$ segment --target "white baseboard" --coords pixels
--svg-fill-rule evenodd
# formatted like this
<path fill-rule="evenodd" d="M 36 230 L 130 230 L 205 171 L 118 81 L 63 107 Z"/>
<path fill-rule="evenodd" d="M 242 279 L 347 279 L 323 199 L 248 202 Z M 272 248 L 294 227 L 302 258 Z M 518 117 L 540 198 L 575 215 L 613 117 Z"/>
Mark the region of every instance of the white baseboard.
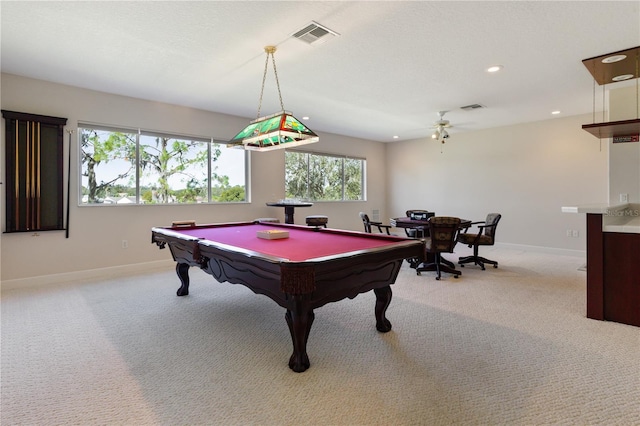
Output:
<path fill-rule="evenodd" d="M 122 265 L 111 267 L 48 275 L 2 281 L 0 285 L 1 289 L 3 290 L 64 284 L 82 281 L 89 281 L 98 279 L 123 277 L 140 274 L 164 271 L 175 269 L 175 263 L 172 259 L 135 264 Z"/>
<path fill-rule="evenodd" d="M 503 248 L 508 249 L 542 253 L 560 255 L 579 257 L 586 258 L 586 251 L 582 250 L 575 250 L 555 248 L 538 246 L 524 245 L 518 244 L 502 243 L 496 242 L 495 245 L 496 248 Z"/>

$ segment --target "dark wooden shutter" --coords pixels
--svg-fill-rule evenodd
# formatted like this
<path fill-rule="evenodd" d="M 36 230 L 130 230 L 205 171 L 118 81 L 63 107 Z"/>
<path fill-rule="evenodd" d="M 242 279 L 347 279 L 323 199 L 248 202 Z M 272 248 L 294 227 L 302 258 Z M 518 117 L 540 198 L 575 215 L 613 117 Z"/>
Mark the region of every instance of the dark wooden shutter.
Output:
<path fill-rule="evenodd" d="M 64 167 L 63 154 L 64 128 L 68 119 L 2 110 L 2 114 L 6 125 L 6 136 L 5 140 L 6 150 L 6 232 L 26 232 L 64 229 L 63 212 L 63 185 Z"/>

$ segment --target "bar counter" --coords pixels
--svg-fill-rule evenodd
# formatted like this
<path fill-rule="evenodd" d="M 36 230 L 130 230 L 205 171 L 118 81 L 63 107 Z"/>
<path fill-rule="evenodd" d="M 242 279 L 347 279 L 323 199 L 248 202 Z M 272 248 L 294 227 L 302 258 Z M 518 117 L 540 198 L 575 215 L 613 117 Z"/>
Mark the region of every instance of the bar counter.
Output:
<path fill-rule="evenodd" d="M 562 213 L 586 213 L 587 245 L 587 318 L 612 321 L 640 327 L 640 204 L 625 203 L 621 204 L 593 204 L 577 206 L 562 207 Z"/>

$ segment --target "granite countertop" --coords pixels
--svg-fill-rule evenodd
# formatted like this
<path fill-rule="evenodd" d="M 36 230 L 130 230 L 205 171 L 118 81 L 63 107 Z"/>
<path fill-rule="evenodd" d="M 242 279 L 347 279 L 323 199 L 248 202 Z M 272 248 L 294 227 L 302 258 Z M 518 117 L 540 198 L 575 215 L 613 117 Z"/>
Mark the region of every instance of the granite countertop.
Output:
<path fill-rule="evenodd" d="M 624 216 L 620 217 L 616 217 L 604 222 L 603 231 L 606 232 L 633 233 L 640 233 L 640 216 Z"/>
<path fill-rule="evenodd" d="M 586 204 L 574 206 L 564 206 L 561 208 L 563 213 L 588 213 L 605 214 L 609 214 L 613 211 L 623 210 L 629 207 L 631 205 L 628 203 L 621 203 L 617 204 L 605 203 L 592 203 L 590 204 Z"/>
<path fill-rule="evenodd" d="M 562 213 L 582 213 L 603 214 L 603 232 L 632 233 L 640 233 L 640 205 L 636 204 L 628 203 L 613 204 L 609 203 L 594 203 L 574 206 L 566 206 L 562 207 Z"/>

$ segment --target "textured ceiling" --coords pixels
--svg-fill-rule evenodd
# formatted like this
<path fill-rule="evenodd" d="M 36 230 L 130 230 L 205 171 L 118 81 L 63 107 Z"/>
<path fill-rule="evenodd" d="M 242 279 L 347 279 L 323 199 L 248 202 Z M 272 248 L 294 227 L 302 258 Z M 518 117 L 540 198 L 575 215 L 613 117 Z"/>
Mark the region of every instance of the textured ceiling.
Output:
<path fill-rule="evenodd" d="M 640 2 L 604 1 L 502 1 L 498 2 L 420 1 L 247 1 L 38 2 L 2 0 L 1 7 L 1 71 L 111 93 L 181 105 L 255 119 L 265 59 L 264 45 L 277 45 L 276 63 L 285 108 L 298 117 L 311 116 L 307 124 L 311 129 L 387 142 L 396 134 L 400 140 L 427 137 L 440 109 L 451 111 L 444 117 L 452 122 L 451 133 L 550 119 L 552 110 L 560 110 L 564 116 L 593 112 L 594 96 L 593 80 L 580 61 L 591 57 L 640 45 Z M 319 45 L 310 45 L 289 36 L 313 20 L 341 34 Z M 281 110 L 271 67 L 265 88 L 262 116 Z M 487 108 L 465 112 L 459 107 L 478 102 Z M 497 63 L 505 67 L 500 73 L 488 74 L 484 69 Z"/>

